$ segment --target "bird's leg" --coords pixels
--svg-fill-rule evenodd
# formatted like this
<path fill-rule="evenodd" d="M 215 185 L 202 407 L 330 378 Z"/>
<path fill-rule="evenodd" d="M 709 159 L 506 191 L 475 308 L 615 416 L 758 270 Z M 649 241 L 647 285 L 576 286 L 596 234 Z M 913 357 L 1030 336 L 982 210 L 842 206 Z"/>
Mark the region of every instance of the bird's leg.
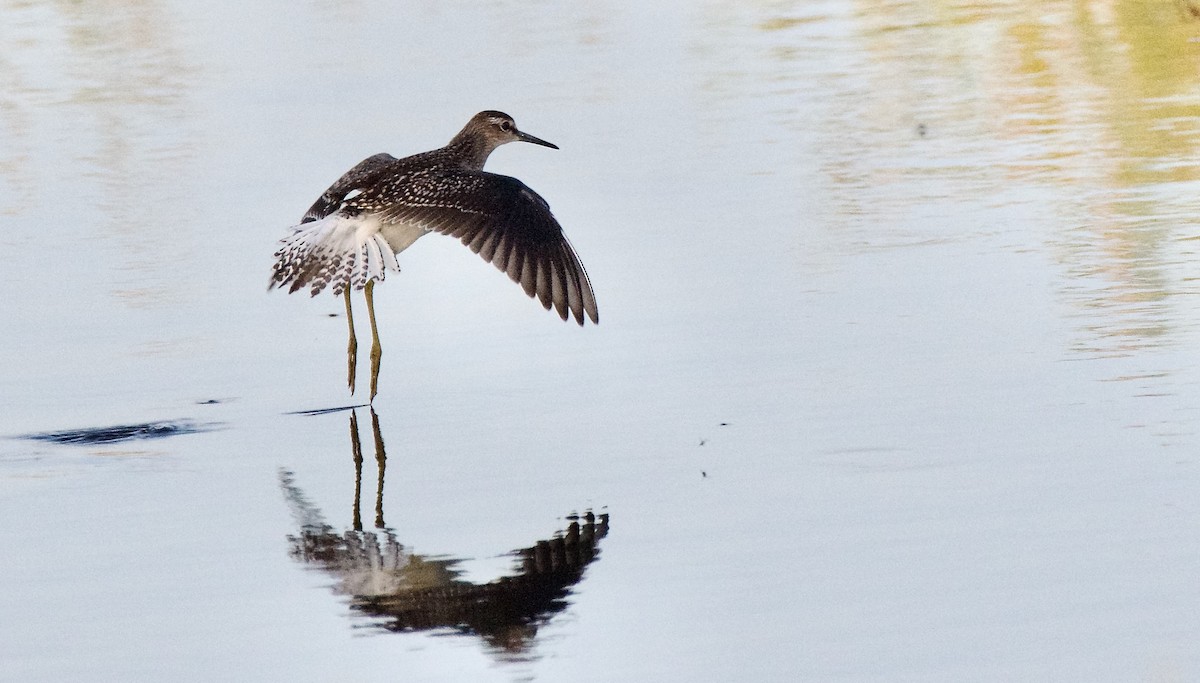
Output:
<path fill-rule="evenodd" d="M 371 363 L 371 381 L 370 400 L 372 403 L 377 391 L 377 382 L 382 351 L 378 334 L 373 304 L 373 290 L 374 280 L 368 280 L 365 289 L 365 295 L 372 334 Z"/>
<path fill-rule="evenodd" d="M 349 339 L 347 351 L 348 355 L 348 385 L 352 395 L 355 389 L 357 342 L 355 332 L 349 286 L 344 291 L 345 305 L 349 331 Z"/>

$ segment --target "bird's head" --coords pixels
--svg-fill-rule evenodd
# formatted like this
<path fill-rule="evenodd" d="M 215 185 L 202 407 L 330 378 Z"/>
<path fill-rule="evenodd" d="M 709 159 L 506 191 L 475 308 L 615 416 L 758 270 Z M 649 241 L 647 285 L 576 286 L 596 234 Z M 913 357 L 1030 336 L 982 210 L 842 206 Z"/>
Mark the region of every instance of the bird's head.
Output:
<path fill-rule="evenodd" d="M 484 111 L 475 115 L 468 124 L 467 128 L 475 131 L 489 140 L 493 149 L 505 143 L 518 141 L 531 143 L 551 148 L 558 149 L 556 145 L 523 132 L 518 129 L 512 117 L 502 112 L 496 111 Z"/>
<path fill-rule="evenodd" d="M 469 165 L 480 168 L 491 152 L 501 145 L 511 142 L 527 142 L 551 148 L 558 149 L 555 145 L 519 130 L 511 116 L 498 111 L 484 111 L 475 115 L 450 143 L 448 147 L 458 149 Z"/>

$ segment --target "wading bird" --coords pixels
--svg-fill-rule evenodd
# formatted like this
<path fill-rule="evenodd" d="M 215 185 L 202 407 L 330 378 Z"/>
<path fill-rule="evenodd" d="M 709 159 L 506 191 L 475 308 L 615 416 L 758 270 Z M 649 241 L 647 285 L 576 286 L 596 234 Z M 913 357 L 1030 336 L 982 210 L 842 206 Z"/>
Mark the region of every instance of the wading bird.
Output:
<path fill-rule="evenodd" d="M 381 351 L 373 303 L 374 282 L 383 280 L 388 269 L 399 270 L 395 256 L 430 231 L 457 238 L 522 286 L 527 296 L 538 298 L 547 311 L 552 305 L 565 322 L 570 314 L 581 327 L 586 316 L 597 324 L 598 313 L 590 279 L 544 199 L 517 179 L 481 170 L 492 151 L 505 143 L 519 141 L 557 149 L 555 145 L 518 130 L 512 118 L 500 111 L 477 113 L 445 147 L 399 159 L 385 153 L 373 155 L 350 169 L 327 189 L 285 238 L 277 252 L 269 287 L 286 287 L 290 293 L 307 287 L 314 296 L 329 286 L 335 295 L 344 295 L 349 330 L 348 386 L 354 392 L 357 345 L 350 299 L 351 289 L 363 290 L 372 332 L 370 400 L 376 396 Z"/>

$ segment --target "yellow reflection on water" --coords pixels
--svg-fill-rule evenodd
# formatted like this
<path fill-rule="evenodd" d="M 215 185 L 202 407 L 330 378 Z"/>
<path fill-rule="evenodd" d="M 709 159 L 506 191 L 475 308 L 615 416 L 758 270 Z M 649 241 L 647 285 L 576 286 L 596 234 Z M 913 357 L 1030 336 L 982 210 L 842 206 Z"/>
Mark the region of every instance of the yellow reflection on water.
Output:
<path fill-rule="evenodd" d="M 1002 62 L 987 97 L 1001 113 L 1001 137 L 1019 145 L 1031 142 L 1040 151 L 1008 162 L 1011 177 L 1033 185 L 1053 185 L 1062 193 L 1055 207 L 1061 231 L 1051 238 L 1069 277 L 1063 291 L 1082 321 L 1074 349 L 1089 354 L 1121 354 L 1170 342 L 1176 325 L 1168 299 L 1193 288 L 1181 274 L 1194 250 L 1180 248 L 1180 238 L 1190 235 L 1198 206 L 1192 198 L 1200 170 L 1196 154 L 1200 130 L 1200 91 L 1196 89 L 1200 39 L 1200 24 L 1179 3 L 1127 0 L 1123 2 L 1020 3 L 1019 18 L 1006 27 L 1007 40 L 1016 48 L 1006 66 Z"/>
<path fill-rule="evenodd" d="M 1200 158 L 1200 13 L 1193 0 L 1038 1 L 1034 0 L 920 2 L 891 0 L 883 2 L 832 3 L 764 2 L 749 6 L 718 3 L 708 6 L 695 53 L 707 62 L 700 87 L 716 111 L 743 107 L 802 137 L 818 137 L 795 154 L 819 159 L 826 187 L 800 187 L 809 223 L 817 218 L 846 250 L 858 251 L 937 244 L 1000 235 L 1018 251 L 1049 251 L 1063 267 L 1062 297 L 1080 319 L 1075 350 L 1104 356 L 1169 343 L 1178 324 L 1168 299 L 1197 289 L 1186 268 L 1197 254 L 1190 241 L 1200 206 Z M 1013 225 L 1011 216 L 1032 216 L 1037 222 Z"/>
<path fill-rule="evenodd" d="M 992 97 L 1009 115 L 1004 117 L 1006 135 L 1062 134 L 1065 127 L 1083 133 L 1058 152 L 1079 154 L 1109 162 L 1103 166 L 1108 183 L 1121 186 L 1198 178 L 1197 165 L 1192 159 L 1196 145 L 1196 117 L 1200 110 L 1195 85 L 1200 24 L 1168 2 L 1128 1 L 1124 2 L 1056 3 L 1045 7 L 1026 2 L 1021 19 L 1008 26 L 1005 33 L 1017 51 L 1007 65 L 1002 62 Z"/>

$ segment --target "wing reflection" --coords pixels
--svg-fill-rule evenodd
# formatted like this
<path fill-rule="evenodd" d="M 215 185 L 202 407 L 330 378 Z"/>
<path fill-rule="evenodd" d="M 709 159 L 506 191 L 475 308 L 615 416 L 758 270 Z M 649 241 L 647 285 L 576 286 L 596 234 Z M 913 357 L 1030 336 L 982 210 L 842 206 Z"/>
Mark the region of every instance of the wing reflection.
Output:
<path fill-rule="evenodd" d="M 289 471 L 280 471 L 280 485 L 301 531 L 289 537 L 291 557 L 335 577 L 334 592 L 349 597 L 351 608 L 358 614 L 378 619 L 375 625 L 392 632 L 437 631 L 479 636 L 497 653 L 519 656 L 528 652 L 540 627 L 566 608 L 572 587 L 579 583 L 587 566 L 599 557 L 598 541 L 608 533 L 608 515 L 591 513 L 568 517 L 568 527 L 533 545 L 509 552 L 515 559 L 513 570 L 507 575 L 482 584 L 463 579 L 462 559 L 411 554 L 383 522 L 383 493 L 386 457 L 377 414 L 371 409 L 377 476 L 374 531 L 362 530 L 360 506 L 363 458 L 356 411 L 350 415 L 351 448 L 355 465 L 355 491 L 351 528 L 340 531 L 325 521 L 320 511 L 308 500 Z"/>

